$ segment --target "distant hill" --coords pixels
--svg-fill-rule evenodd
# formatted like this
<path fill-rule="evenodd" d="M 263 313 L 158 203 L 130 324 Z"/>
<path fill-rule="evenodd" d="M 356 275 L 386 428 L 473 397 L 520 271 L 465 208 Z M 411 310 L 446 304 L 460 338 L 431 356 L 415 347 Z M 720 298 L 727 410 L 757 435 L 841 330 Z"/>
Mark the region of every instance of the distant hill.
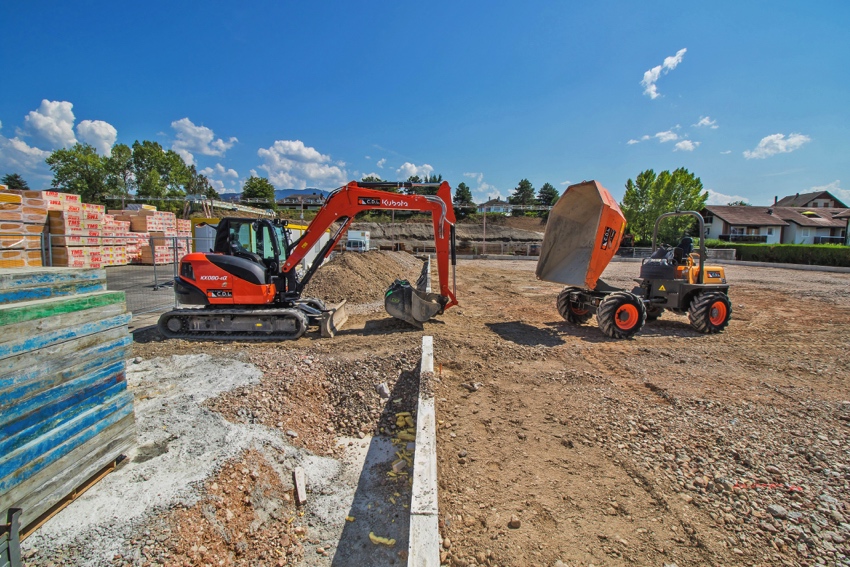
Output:
<path fill-rule="evenodd" d="M 327 196 L 331 191 L 312 188 L 307 188 L 305 189 L 283 189 L 275 190 L 275 199 L 278 200 L 294 195 L 303 194 L 311 194 L 315 193 Z M 221 193 L 221 199 L 225 201 L 238 201 L 241 197 L 241 193 Z"/>

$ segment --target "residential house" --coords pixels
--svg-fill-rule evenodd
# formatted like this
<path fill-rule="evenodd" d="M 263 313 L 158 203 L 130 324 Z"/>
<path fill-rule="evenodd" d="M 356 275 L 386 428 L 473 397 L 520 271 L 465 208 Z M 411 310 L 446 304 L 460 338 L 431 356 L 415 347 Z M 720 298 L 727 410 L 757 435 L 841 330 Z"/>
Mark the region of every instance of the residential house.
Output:
<path fill-rule="evenodd" d="M 325 195 L 316 192 L 308 194 L 293 194 L 277 201 L 278 205 L 282 208 L 287 209 L 317 210 L 321 208 L 325 201 Z"/>
<path fill-rule="evenodd" d="M 781 242 L 783 228 L 788 226 L 787 222 L 774 214 L 776 210 L 772 207 L 740 206 L 725 206 L 709 205 L 703 209 L 702 214 L 705 220 L 705 237 L 736 242 L 756 242 L 772 244 L 777 244 Z"/>
<path fill-rule="evenodd" d="M 845 236 L 845 240 L 844 244 L 850 246 L 850 209 L 848 209 L 843 212 L 837 214 L 832 218 L 838 220 L 843 220 L 845 223 L 845 227 L 844 232 Z"/>
<path fill-rule="evenodd" d="M 786 207 L 726 206 L 708 205 L 703 211 L 706 223 L 706 237 L 739 242 L 757 242 L 771 244 L 812 244 L 845 243 L 848 221 L 850 209 L 842 208 L 807 207 Z M 822 197 L 814 200 L 822 203 Z"/>
<path fill-rule="evenodd" d="M 508 201 L 503 201 L 498 198 L 496 199 L 492 199 L 477 206 L 477 213 L 502 213 L 510 215 L 513 209 L 512 205 Z"/>
<path fill-rule="evenodd" d="M 774 207 L 794 207 L 817 208 L 838 208 L 845 209 L 849 207 L 827 191 L 819 191 L 802 194 L 798 193 L 793 196 L 787 196 L 780 200 L 774 200 Z"/>

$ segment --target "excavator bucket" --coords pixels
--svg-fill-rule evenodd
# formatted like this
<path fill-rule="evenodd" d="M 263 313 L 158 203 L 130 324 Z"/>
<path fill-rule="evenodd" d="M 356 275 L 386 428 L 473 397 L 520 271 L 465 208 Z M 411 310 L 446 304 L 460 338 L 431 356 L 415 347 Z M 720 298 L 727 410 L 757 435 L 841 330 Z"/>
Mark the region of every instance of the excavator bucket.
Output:
<path fill-rule="evenodd" d="M 609 192 L 596 181 L 586 181 L 568 187 L 549 213 L 536 273 L 537 277 L 542 280 L 590 289 L 594 289 L 598 279 L 618 249 L 626 223 L 625 218 L 618 205 Z"/>
<path fill-rule="evenodd" d="M 337 304 L 329 306 L 327 310 L 322 312 L 320 323 L 320 332 L 322 337 L 329 338 L 334 336 L 342 327 L 348 319 L 348 315 L 345 308 L 347 301 L 345 300 Z"/>
<path fill-rule="evenodd" d="M 396 280 L 389 288 L 385 295 L 385 309 L 393 317 L 404 321 L 422 330 L 424 322 L 429 320 L 443 310 L 443 305 L 440 294 L 429 293 L 415 289 L 406 280 Z"/>

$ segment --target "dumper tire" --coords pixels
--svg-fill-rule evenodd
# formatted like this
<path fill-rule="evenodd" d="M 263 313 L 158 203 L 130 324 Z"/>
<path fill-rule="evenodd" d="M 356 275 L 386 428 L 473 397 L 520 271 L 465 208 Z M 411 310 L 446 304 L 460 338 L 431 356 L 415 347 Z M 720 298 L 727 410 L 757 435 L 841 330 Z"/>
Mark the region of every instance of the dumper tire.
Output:
<path fill-rule="evenodd" d="M 641 330 L 645 323 L 647 315 L 643 301 L 635 295 L 627 292 L 614 292 L 604 298 L 597 309 L 597 319 L 600 330 L 609 337 L 617 339 L 625 339 L 631 337 Z"/>
<path fill-rule="evenodd" d="M 569 296 L 573 293 L 581 291 L 581 289 L 576 287 L 565 287 L 559 294 L 557 300 L 557 307 L 560 314 L 564 319 L 571 323 L 578 325 L 586 323 L 593 315 L 590 309 L 581 307 L 581 304 L 571 301 Z"/>
<path fill-rule="evenodd" d="M 722 332 L 728 325 L 732 312 L 731 303 L 726 293 L 716 292 L 702 292 L 695 296 L 690 305 L 688 312 L 688 316 L 691 326 L 699 332 L 709 334 Z"/>
<path fill-rule="evenodd" d="M 665 310 L 663 307 L 659 307 L 654 305 L 650 305 L 647 309 L 647 321 L 655 321 L 661 317 Z"/>

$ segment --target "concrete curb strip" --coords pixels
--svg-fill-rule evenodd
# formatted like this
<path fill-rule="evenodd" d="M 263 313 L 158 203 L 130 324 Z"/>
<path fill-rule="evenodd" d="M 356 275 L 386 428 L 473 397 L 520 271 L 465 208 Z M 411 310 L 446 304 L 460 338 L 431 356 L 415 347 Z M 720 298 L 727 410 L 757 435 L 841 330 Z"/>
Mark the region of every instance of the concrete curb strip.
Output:
<path fill-rule="evenodd" d="M 423 336 L 420 373 L 420 386 L 417 411 L 416 428 L 416 444 L 413 467 L 408 567 L 438 567 L 440 563 L 439 552 L 440 542 L 438 523 L 437 475 L 436 452 L 436 429 L 435 408 L 431 382 L 434 376 L 433 345 L 433 336 Z"/>

